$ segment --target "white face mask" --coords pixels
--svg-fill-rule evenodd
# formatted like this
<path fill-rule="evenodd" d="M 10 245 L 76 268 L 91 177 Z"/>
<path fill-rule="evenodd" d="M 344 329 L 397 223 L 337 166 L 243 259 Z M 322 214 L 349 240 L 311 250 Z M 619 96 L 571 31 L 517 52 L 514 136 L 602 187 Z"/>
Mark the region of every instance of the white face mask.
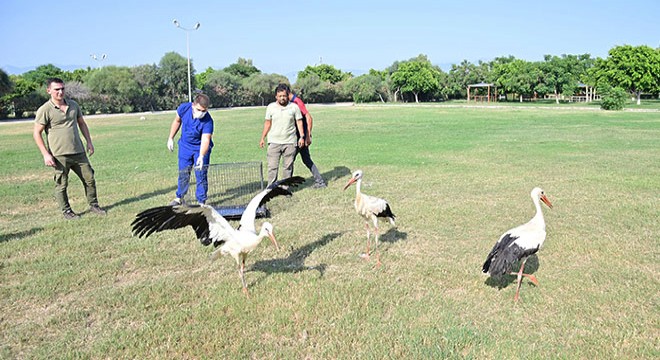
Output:
<path fill-rule="evenodd" d="M 206 111 L 199 111 L 194 108 L 192 109 L 193 113 L 193 118 L 198 119 L 200 119 L 204 117 L 207 113 Z"/>

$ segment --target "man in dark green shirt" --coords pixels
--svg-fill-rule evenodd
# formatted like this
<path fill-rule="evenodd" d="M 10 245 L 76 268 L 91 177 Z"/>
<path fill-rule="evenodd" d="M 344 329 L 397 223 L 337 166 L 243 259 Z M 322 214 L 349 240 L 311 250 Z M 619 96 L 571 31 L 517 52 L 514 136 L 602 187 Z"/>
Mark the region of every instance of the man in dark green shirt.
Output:
<path fill-rule="evenodd" d="M 69 170 L 73 170 L 82 181 L 90 208 L 90 212 L 105 216 L 106 211 L 100 207 L 98 203 L 94 172 L 87 157 L 80 133 L 84 136 L 86 143 L 86 149 L 90 156 L 94 153 L 94 148 L 87 124 L 83 118 L 81 109 L 75 101 L 64 98 L 64 81 L 58 78 L 48 78 L 47 83 L 47 89 L 50 99 L 37 110 L 33 133 L 34 140 L 43 157 L 45 165 L 55 168 L 55 197 L 66 219 L 75 219 L 79 217 L 70 207 L 67 192 Z M 46 131 L 46 143 L 41 134 Z"/>

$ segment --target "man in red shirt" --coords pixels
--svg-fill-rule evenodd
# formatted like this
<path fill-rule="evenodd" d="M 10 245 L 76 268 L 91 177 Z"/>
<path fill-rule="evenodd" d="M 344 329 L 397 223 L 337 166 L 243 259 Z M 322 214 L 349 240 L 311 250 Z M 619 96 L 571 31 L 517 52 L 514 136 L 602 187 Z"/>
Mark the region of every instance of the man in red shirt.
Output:
<path fill-rule="evenodd" d="M 305 134 L 300 134 L 296 127 L 296 133 L 299 140 L 302 136 L 304 139 L 304 145 L 298 148 L 297 154 L 300 154 L 304 164 L 310 171 L 314 177 L 315 181 L 313 187 L 318 189 L 327 187 L 327 185 L 313 161 L 310 154 L 309 149 L 311 145 L 313 119 L 302 100 L 297 95 L 290 91 L 289 96 L 289 101 L 296 104 L 300 109 L 303 116 L 303 127 Z"/>

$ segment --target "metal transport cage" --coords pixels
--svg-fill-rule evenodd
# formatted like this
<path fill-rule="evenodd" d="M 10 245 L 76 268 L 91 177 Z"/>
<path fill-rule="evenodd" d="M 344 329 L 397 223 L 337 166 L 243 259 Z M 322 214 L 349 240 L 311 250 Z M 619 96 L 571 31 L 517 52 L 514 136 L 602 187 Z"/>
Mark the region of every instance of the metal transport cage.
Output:
<path fill-rule="evenodd" d="M 261 162 L 241 162 L 239 163 L 231 163 L 211 164 L 207 166 L 208 196 L 206 203 L 214 208 L 226 219 L 236 220 L 240 218 L 251 199 L 257 194 L 266 188 L 263 175 L 263 167 Z M 184 199 L 187 204 L 197 204 L 195 196 L 196 186 L 195 170 L 193 169 L 190 176 L 190 184 L 189 189 Z M 266 206 L 264 205 L 257 210 L 257 217 L 268 217 L 270 214 Z"/>

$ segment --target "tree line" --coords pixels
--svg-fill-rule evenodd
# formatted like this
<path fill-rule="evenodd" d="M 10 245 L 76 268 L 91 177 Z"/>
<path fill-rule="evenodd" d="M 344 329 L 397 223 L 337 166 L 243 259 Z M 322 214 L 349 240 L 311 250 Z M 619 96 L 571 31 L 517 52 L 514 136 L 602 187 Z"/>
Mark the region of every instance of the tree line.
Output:
<path fill-rule="evenodd" d="M 497 87 L 501 100 L 507 101 L 540 98 L 550 95 L 559 102 L 560 98 L 574 95 L 579 89 L 579 83 L 595 87 L 600 94 L 614 93 L 623 96 L 634 96 L 639 104 L 644 93 L 657 97 L 660 92 L 660 47 L 622 45 L 611 48 L 606 58 L 592 58 L 589 54 L 556 56 L 547 54 L 542 61 L 531 62 L 510 56 L 496 58 L 488 62 L 480 61 L 476 64 L 465 60 L 445 72 L 425 55 L 394 63 L 383 70 L 370 69 L 368 73 L 357 76 L 328 64 L 308 66 L 298 73 L 296 82 L 292 85 L 308 103 L 341 102 L 433 102 L 467 98 L 467 85 L 479 83 L 489 83 Z M 108 113 L 123 113 L 170 110 L 188 98 L 187 59 L 173 51 L 163 56 L 158 64 L 129 67 L 109 66 L 65 71 L 51 64 L 44 65 L 20 75 L 9 75 L 0 68 L 0 118 L 32 116 L 38 107 L 48 99 L 45 89 L 45 82 L 48 77 L 61 77 L 66 83 L 68 96 L 78 101 L 87 114 Z M 213 107 L 225 107 L 265 105 L 273 100 L 273 90 L 279 82 L 290 83 L 285 75 L 266 74 L 253 65 L 252 60 L 239 58 L 237 62 L 219 70 L 210 67 L 197 74 L 191 62 L 192 87 L 207 94 L 211 99 Z"/>

